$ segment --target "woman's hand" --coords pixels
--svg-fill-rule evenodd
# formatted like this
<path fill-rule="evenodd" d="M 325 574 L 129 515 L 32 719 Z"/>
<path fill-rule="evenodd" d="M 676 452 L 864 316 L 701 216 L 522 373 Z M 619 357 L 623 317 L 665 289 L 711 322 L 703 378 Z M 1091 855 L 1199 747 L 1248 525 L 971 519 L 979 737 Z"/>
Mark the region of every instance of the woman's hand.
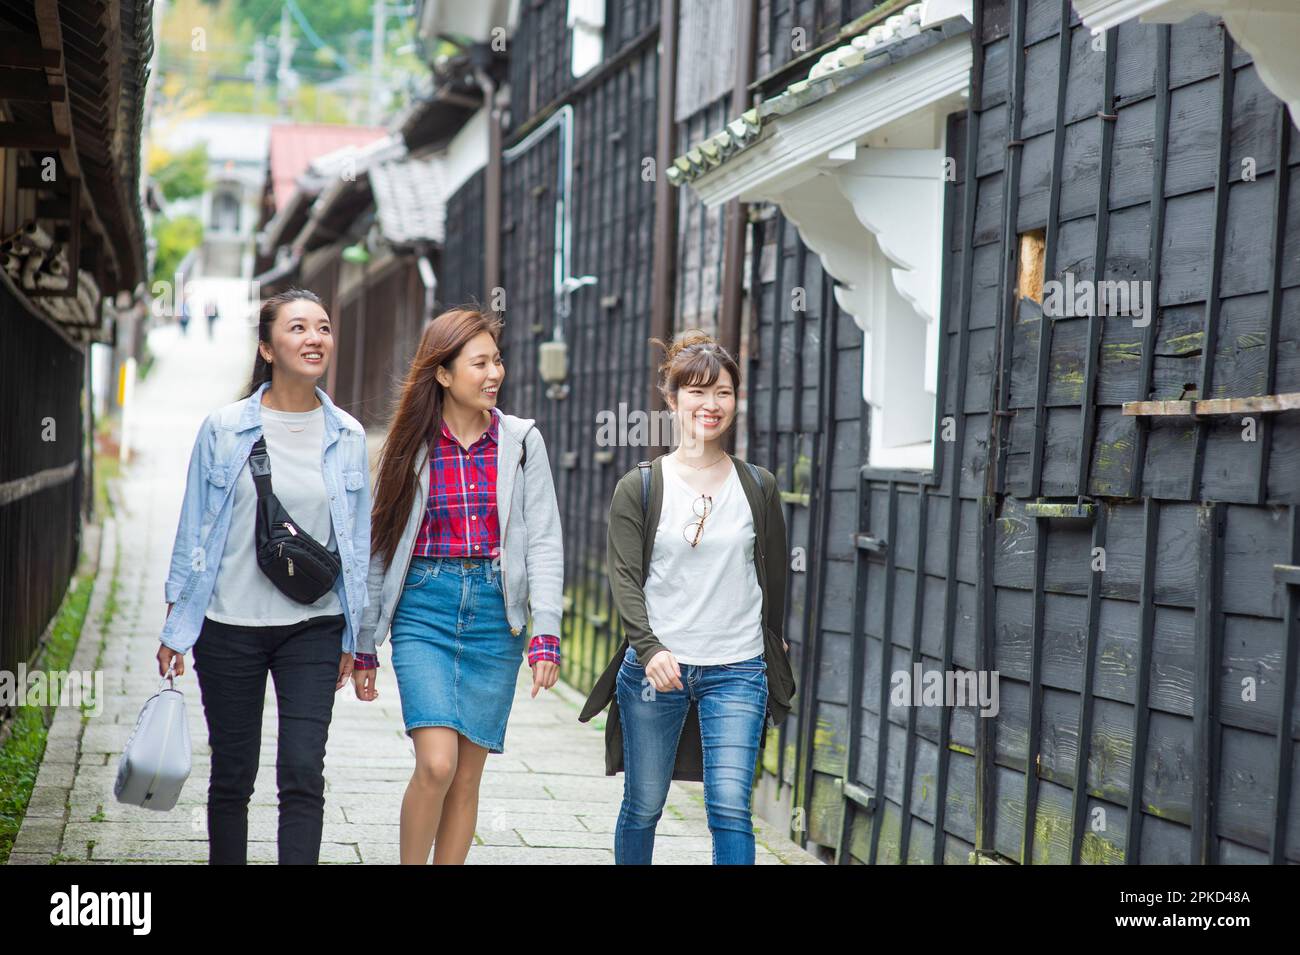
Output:
<path fill-rule="evenodd" d="M 532 664 L 533 684 L 530 697 L 535 698 L 539 689 L 549 689 L 554 686 L 558 678 L 559 665 L 552 661 L 540 660 Z"/>
<path fill-rule="evenodd" d="M 682 690 L 684 687 L 680 678 L 680 668 L 673 654 L 666 648 L 655 653 L 645 667 L 646 676 L 650 679 L 651 683 L 657 691 L 666 691 L 670 689 Z"/>
<path fill-rule="evenodd" d="M 336 682 L 336 692 L 344 686 L 347 682 L 354 670 L 354 656 L 350 653 L 342 653 L 340 659 L 338 678 Z"/>
<path fill-rule="evenodd" d="M 173 650 L 165 644 L 161 644 L 156 656 L 159 663 L 159 675 L 165 677 L 170 666 L 175 663 L 174 676 L 180 676 L 185 672 L 184 655 Z"/>
<path fill-rule="evenodd" d="M 358 699 L 365 701 L 372 701 L 379 696 L 376 688 L 377 668 L 370 669 L 353 669 L 351 675 L 355 693 Z"/>

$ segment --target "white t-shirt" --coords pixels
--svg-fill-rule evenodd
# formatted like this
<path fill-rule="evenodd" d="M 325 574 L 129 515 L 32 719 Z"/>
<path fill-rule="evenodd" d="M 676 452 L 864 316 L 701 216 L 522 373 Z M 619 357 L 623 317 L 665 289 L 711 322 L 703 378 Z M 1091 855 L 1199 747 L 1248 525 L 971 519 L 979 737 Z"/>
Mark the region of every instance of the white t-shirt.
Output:
<path fill-rule="evenodd" d="M 256 490 L 247 462 L 238 474 L 233 492 L 233 510 L 225 548 L 206 616 L 218 622 L 239 626 L 275 626 L 296 623 L 314 616 L 341 614 L 343 609 L 333 589 L 313 604 L 300 604 L 279 591 L 257 564 L 255 546 Z M 265 441 L 271 465 L 272 489 L 284 508 L 301 528 L 329 549 L 336 549 L 327 493 L 323 479 L 324 407 L 305 412 L 283 412 L 261 407 Z"/>
<path fill-rule="evenodd" d="M 693 548 L 683 532 L 689 523 L 700 520 L 692 507 L 700 495 L 684 482 L 672 457 L 662 459 L 664 483 L 662 507 L 644 591 L 651 630 L 682 664 L 716 665 L 750 659 L 763 653 L 762 598 L 754 562 L 755 529 L 749 503 L 734 467 L 723 487 L 713 496 L 712 508 L 705 520 L 698 544 Z"/>

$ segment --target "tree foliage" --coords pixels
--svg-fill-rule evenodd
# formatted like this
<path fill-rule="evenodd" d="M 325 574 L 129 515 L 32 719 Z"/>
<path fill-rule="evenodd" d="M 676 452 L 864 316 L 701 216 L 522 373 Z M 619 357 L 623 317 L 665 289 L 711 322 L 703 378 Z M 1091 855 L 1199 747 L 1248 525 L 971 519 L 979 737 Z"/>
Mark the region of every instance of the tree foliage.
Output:
<path fill-rule="evenodd" d="M 159 185 L 166 199 L 170 201 L 201 195 L 208 186 L 208 152 L 206 143 L 199 143 L 189 149 L 176 153 L 157 148 L 150 152 L 149 173 Z"/>

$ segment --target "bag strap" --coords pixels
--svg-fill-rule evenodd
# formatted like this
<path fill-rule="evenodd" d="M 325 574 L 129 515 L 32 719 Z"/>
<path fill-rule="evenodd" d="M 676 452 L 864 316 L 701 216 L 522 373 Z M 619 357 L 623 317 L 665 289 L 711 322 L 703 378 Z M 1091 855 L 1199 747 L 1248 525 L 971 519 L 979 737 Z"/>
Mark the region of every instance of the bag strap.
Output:
<path fill-rule="evenodd" d="M 270 461 L 264 437 L 260 436 L 252 446 L 248 460 L 251 474 L 259 500 L 268 497 L 272 494 L 271 471 Z"/>
<path fill-rule="evenodd" d="M 527 452 L 527 442 L 528 436 L 534 430 L 535 426 L 530 426 L 521 440 L 522 450 L 520 462 L 521 469 L 526 464 Z"/>
<path fill-rule="evenodd" d="M 641 489 L 641 499 L 643 512 L 643 516 L 648 510 L 649 492 L 651 476 L 651 462 L 647 461 L 641 461 L 637 463 L 641 473 L 642 484 Z"/>
<path fill-rule="evenodd" d="M 637 465 L 641 472 L 642 484 L 642 502 L 643 516 L 648 510 L 648 506 L 651 470 L 651 461 L 640 461 Z M 751 462 L 745 462 L 756 484 L 761 488 L 762 484 L 758 466 Z"/>

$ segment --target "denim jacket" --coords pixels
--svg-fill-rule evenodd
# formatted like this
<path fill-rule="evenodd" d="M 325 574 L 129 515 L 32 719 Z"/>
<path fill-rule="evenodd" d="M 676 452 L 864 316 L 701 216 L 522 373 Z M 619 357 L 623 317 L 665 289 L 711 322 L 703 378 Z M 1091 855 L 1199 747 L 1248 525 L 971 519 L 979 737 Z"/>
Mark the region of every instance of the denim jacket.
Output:
<path fill-rule="evenodd" d="M 239 472 L 245 467 L 252 445 L 262 433 L 261 398 L 269 382 L 248 397 L 211 413 L 201 426 L 193 448 L 165 594 L 166 602 L 175 604 L 163 626 L 161 643 L 182 654 L 197 641 L 222 559 L 233 511 L 233 491 Z M 354 418 L 336 407 L 322 389 L 315 389 L 324 411 L 323 481 L 330 498 L 330 514 L 342 568 L 334 588 L 345 614 L 341 653 L 354 653 L 356 628 L 368 603 L 367 580 L 370 545 L 370 496 L 365 432 Z"/>

